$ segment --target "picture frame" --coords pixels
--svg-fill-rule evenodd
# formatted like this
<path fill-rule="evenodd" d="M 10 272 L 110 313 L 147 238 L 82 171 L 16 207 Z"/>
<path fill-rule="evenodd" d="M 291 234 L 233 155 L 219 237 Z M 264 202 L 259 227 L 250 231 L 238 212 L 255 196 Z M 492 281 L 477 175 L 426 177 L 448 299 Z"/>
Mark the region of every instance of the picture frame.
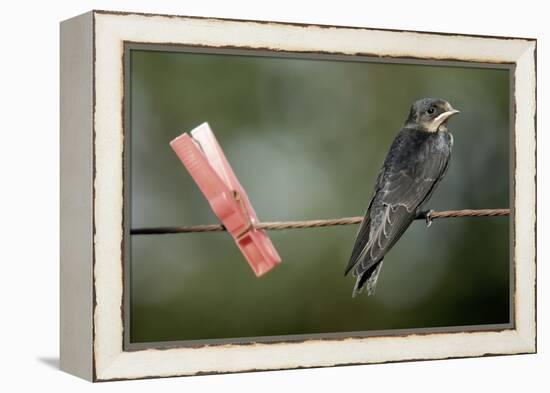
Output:
<path fill-rule="evenodd" d="M 528 353 L 536 352 L 536 42 L 532 39 L 316 25 L 99 11 L 92 11 L 61 23 L 60 93 L 61 97 L 61 134 L 60 363 L 62 370 L 91 381 L 100 381 L 346 365 Z M 281 56 L 288 54 L 342 58 L 365 57 L 370 61 L 424 64 L 470 64 L 508 67 L 511 71 L 513 92 L 511 146 L 511 212 L 512 320 L 509 326 L 492 329 L 433 329 L 350 335 L 323 335 L 290 340 L 250 340 L 246 342 L 219 342 L 169 346 L 129 345 L 127 333 L 127 275 L 129 227 L 125 225 L 128 214 L 128 186 L 125 169 L 130 157 L 126 146 L 125 75 L 128 48 L 155 45 L 174 50 L 184 47 L 196 52 L 248 53 Z"/>

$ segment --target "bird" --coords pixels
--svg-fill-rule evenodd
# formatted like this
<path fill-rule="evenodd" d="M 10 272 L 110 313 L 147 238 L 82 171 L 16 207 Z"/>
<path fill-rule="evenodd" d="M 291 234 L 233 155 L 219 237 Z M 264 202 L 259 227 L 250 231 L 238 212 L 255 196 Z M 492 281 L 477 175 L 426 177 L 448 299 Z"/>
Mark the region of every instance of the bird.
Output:
<path fill-rule="evenodd" d="M 423 98 L 414 102 L 403 126 L 392 142 L 376 180 L 370 202 L 358 230 L 349 261 L 345 270 L 345 276 L 352 270 L 356 280 L 352 294 L 353 298 L 366 287 L 368 295 L 374 295 L 379 274 L 386 254 L 396 243 L 418 215 L 424 215 L 429 225 L 432 211 L 422 211 L 422 207 L 430 198 L 447 171 L 452 150 L 453 138 L 447 124 L 450 117 L 460 112 L 452 107 L 448 101 L 438 98 Z"/>

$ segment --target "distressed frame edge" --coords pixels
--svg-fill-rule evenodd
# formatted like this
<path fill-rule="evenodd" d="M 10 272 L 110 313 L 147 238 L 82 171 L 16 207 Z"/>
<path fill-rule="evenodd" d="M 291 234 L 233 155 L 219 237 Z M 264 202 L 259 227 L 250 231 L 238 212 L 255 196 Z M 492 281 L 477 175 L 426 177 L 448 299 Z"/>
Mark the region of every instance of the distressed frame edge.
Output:
<path fill-rule="evenodd" d="M 514 237 L 515 247 L 514 251 L 515 283 L 515 328 L 529 353 L 537 353 L 537 312 L 536 308 L 537 288 L 537 251 L 536 247 L 537 231 L 537 99 L 537 40 L 527 43 L 525 50 L 517 60 L 514 87 L 515 116 L 514 133 L 515 141 L 514 202 Z M 515 211 L 520 208 L 520 215 Z"/>
<path fill-rule="evenodd" d="M 347 29 L 366 30 L 386 32 L 411 33 L 428 34 L 447 36 L 499 39 L 508 40 L 514 40 L 537 41 L 535 37 L 500 36 L 480 34 L 455 33 L 420 30 L 398 29 L 359 26 L 341 25 L 334 25 L 318 23 L 275 21 L 255 19 L 230 18 L 220 17 L 207 17 L 195 15 L 172 14 L 123 11 L 118 11 L 99 9 L 95 9 L 90 12 L 101 15 L 137 16 L 188 19 L 210 21 L 246 23 L 262 24 L 288 26 L 292 26 L 304 28 L 313 27 L 328 29 Z"/>
<path fill-rule="evenodd" d="M 93 31 L 94 12 L 89 12 L 64 21 L 59 24 L 60 62 L 60 255 L 59 265 L 60 311 L 59 319 L 60 327 L 59 338 L 60 370 L 90 381 L 94 381 L 93 348 L 93 231 L 93 95 L 93 48 L 94 44 Z"/>
<path fill-rule="evenodd" d="M 532 353 L 536 351 L 536 325 L 534 325 L 531 329 L 523 329 L 523 326 L 516 326 L 516 330 L 512 330 L 515 334 L 511 336 L 516 340 L 516 344 L 521 345 L 516 350 L 509 353 L 510 354 L 528 353 Z M 93 378 L 98 381 L 106 380 L 129 379 L 169 376 L 192 375 L 207 373 L 211 372 L 203 372 L 199 371 L 194 373 L 174 373 L 166 375 L 160 375 L 126 376 L 109 375 L 108 369 L 116 369 L 120 366 L 119 362 L 125 362 L 124 356 L 115 356 L 109 366 L 101 370 L 99 377 Z M 524 40 L 527 45 L 526 49 L 524 53 L 530 52 L 529 48 L 536 54 L 536 40 L 528 39 L 519 39 Z M 401 358 L 399 360 L 377 361 L 367 361 L 356 364 L 383 363 L 396 361 L 419 360 L 424 360 L 416 358 L 411 359 Z M 508 353 L 499 352 L 497 353 L 486 353 L 476 354 L 459 355 L 455 357 L 465 357 L 493 355 L 509 354 Z M 340 364 L 335 363 L 334 364 L 318 365 L 306 365 L 305 367 L 316 367 L 335 366 Z M 265 370 L 277 369 L 296 368 L 304 367 L 305 366 L 289 366 L 291 367 L 268 368 L 262 368 Z M 213 373 L 233 372 L 254 371 L 252 370 L 246 370 L 241 370 L 214 371 Z M 532 97 L 532 94 L 530 94 L 533 99 L 535 120 L 536 121 L 536 97 Z M 535 150 L 536 148 L 536 123 L 535 121 L 532 131 L 535 138 Z M 534 74 L 535 84 L 534 86 L 536 90 L 536 58 L 535 56 Z M 439 357 L 430 357 L 424 359 L 433 359 L 454 357 L 456 356 L 441 356 Z M 467 35 L 460 35 L 450 34 L 453 36 L 462 36 L 471 37 Z M 276 25 L 286 25 L 283 23 L 275 22 Z M 536 216 L 532 216 L 533 220 L 536 224 Z M 532 322 L 536 323 L 536 314 Z M 536 292 L 532 299 L 534 301 L 536 297 Z M 502 39 L 506 40 L 506 38 L 496 37 L 498 39 Z M 534 169 L 536 174 L 536 161 L 535 163 Z M 118 355 L 125 355 L 121 351 Z M 438 33 L 425 33 L 429 35 Z M 536 279 L 536 266 L 534 279 Z M 362 30 L 370 30 L 372 29 L 365 28 Z M 536 259 L 536 250 L 535 248 L 534 253 Z M 516 120 L 515 129 L 517 126 L 517 118 Z M 536 205 L 536 194 L 535 196 L 535 207 Z M 516 139 L 515 144 L 517 144 L 518 139 Z M 113 13 L 108 13 L 109 15 L 113 15 Z M 188 19 L 193 17 L 184 17 Z M 536 177 L 534 185 L 536 186 Z M 517 247 L 515 256 L 517 256 Z M 132 16 L 136 14 L 128 14 Z M 516 173 L 514 177 L 518 177 Z"/>

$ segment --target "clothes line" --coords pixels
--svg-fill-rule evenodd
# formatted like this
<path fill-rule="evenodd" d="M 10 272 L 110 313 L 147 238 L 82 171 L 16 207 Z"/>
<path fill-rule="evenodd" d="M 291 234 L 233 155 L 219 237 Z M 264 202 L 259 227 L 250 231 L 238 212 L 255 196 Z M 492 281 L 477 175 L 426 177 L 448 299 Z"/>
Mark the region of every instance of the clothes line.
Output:
<path fill-rule="evenodd" d="M 316 228 L 332 226 L 351 225 L 355 225 L 360 223 L 364 217 L 360 216 L 342 218 L 295 221 L 262 222 L 253 226 L 257 229 L 270 230 L 284 230 L 293 229 Z M 506 216 L 510 215 L 510 209 L 481 209 L 477 210 L 467 209 L 462 210 L 434 211 L 428 217 L 425 211 L 421 213 L 414 219 L 418 220 L 422 219 L 430 221 L 437 219 L 467 217 L 485 217 Z M 180 226 L 164 227 L 138 228 L 130 230 L 132 235 L 155 235 L 185 233 L 216 232 L 221 232 L 226 230 L 224 226 L 220 224 L 210 224 L 208 225 Z"/>

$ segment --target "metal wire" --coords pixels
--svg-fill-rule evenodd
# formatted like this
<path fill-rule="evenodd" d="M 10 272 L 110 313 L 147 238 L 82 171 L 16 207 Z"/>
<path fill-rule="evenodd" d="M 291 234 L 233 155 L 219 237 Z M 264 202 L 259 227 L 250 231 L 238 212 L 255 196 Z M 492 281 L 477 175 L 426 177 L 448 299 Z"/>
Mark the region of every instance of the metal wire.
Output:
<path fill-rule="evenodd" d="M 329 226 L 350 225 L 359 224 L 364 217 L 361 216 L 332 219 L 304 220 L 304 221 L 265 222 L 259 223 L 253 226 L 258 229 L 271 230 L 279 230 L 326 227 Z M 154 235 L 184 233 L 217 232 L 226 231 L 225 226 L 218 224 L 213 224 L 209 225 L 180 226 L 166 227 L 137 228 L 131 230 L 131 235 Z M 415 219 L 433 220 L 447 218 L 470 217 L 483 217 L 506 216 L 510 215 L 510 209 L 481 209 L 477 210 L 465 209 L 464 210 L 434 211 L 427 218 L 425 212 L 419 214 Z"/>

